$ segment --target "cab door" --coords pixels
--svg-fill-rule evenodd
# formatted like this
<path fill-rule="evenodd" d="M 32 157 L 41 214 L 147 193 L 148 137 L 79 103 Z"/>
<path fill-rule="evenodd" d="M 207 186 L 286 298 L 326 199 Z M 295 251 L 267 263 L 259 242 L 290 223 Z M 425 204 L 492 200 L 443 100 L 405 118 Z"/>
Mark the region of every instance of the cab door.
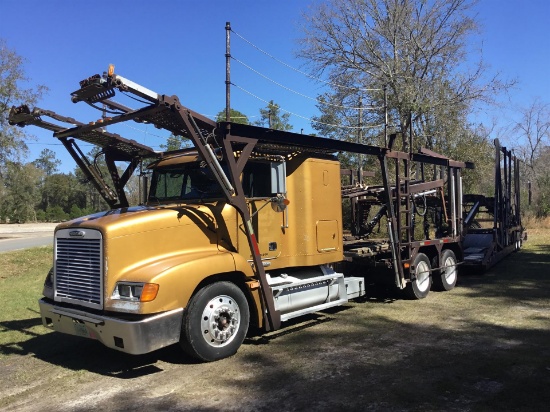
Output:
<path fill-rule="evenodd" d="M 284 241 L 283 214 L 279 209 L 273 200 L 276 194 L 272 193 L 271 174 L 271 166 L 270 162 L 250 162 L 245 167 L 242 178 L 243 188 L 246 195 L 249 211 L 251 216 L 253 229 L 257 239 L 260 252 L 265 267 L 273 267 L 277 258 L 281 256 Z M 247 257 L 247 259 L 252 259 L 247 239 L 241 219 L 239 217 L 239 233 L 238 238 L 239 248 L 239 252 Z"/>

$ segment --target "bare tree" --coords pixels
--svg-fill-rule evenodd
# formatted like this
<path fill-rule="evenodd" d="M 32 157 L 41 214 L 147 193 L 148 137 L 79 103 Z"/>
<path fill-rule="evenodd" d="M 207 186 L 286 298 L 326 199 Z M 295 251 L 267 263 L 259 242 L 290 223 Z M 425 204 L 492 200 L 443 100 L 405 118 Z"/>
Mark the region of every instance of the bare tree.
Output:
<path fill-rule="evenodd" d="M 550 213 L 550 105 L 542 102 L 538 97 L 528 106 L 519 110 L 521 116 L 520 120 L 515 123 L 513 130 L 516 134 L 516 145 L 515 150 L 516 154 L 522 161 L 522 169 L 524 180 L 530 181 L 533 185 L 533 206 L 535 214 L 539 217 L 547 217 Z"/>
<path fill-rule="evenodd" d="M 518 134 L 518 141 L 524 142 L 516 148 L 523 161 L 533 173 L 537 162 L 541 154 L 541 150 L 550 143 L 550 105 L 543 103 L 538 97 L 528 107 L 520 109 L 521 119 L 515 123 L 513 131 Z"/>
<path fill-rule="evenodd" d="M 501 82 L 496 76 L 486 81 L 486 68 L 481 58 L 467 70 L 464 63 L 472 58 L 467 46 L 471 37 L 478 31 L 478 25 L 471 12 L 475 1 L 461 0 L 330 0 L 320 4 L 305 15 L 304 37 L 298 55 L 310 62 L 313 74 L 328 76 L 331 92 L 322 96 L 321 113 L 319 120 L 350 117 L 339 106 L 356 106 L 360 96 L 372 106 L 383 106 L 383 88 L 387 87 L 388 103 L 391 121 L 403 135 L 408 133 L 411 119 L 417 135 L 422 137 L 422 144 L 437 151 L 443 140 L 459 138 L 467 128 L 466 117 L 476 102 L 491 103 L 497 92 L 512 85 Z M 324 133 L 330 126 L 318 124 L 313 126 Z M 372 113 L 364 111 L 367 120 L 375 120 Z M 326 106 L 326 100 L 341 103 Z"/>

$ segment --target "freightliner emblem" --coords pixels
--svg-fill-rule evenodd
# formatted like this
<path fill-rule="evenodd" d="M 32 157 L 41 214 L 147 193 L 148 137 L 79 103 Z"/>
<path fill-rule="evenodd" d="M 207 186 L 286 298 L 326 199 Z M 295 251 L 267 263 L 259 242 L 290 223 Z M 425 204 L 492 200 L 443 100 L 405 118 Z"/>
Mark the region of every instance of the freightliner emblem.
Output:
<path fill-rule="evenodd" d="M 84 237 L 86 232 L 78 230 L 73 230 L 75 231 L 70 231 L 69 234 L 72 237 Z"/>

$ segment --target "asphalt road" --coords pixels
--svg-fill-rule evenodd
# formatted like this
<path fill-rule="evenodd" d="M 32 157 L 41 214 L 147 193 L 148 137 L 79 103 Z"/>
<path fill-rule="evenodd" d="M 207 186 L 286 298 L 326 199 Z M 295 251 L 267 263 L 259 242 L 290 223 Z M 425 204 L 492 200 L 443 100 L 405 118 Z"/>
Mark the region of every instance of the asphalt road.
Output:
<path fill-rule="evenodd" d="M 18 250 L 35 247 L 53 245 L 53 235 L 49 235 L 45 236 L 42 234 L 41 236 L 37 236 L 16 238 L 0 239 L 0 253 L 11 251 Z"/>

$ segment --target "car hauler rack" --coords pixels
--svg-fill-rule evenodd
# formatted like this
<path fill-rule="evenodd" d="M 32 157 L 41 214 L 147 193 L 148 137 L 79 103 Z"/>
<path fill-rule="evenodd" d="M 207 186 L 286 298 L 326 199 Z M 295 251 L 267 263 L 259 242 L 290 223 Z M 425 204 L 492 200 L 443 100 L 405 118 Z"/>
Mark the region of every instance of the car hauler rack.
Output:
<path fill-rule="evenodd" d="M 406 289 L 413 298 L 424 298 L 430 289 L 432 274 L 437 274 L 441 288 L 449 291 L 456 283 L 456 266 L 462 260 L 462 198 L 461 169 L 472 166 L 426 150 L 403 152 L 392 149 L 393 136 L 388 147 L 373 146 L 226 122 L 216 123 L 182 105 L 177 97 L 159 94 L 116 74 L 112 66 L 107 73 L 86 78 L 72 95 L 72 101 L 107 107 L 113 116 L 85 124 L 43 109 L 12 108 L 9 123 L 21 126 L 34 125 L 53 131 L 77 161 L 113 210 L 63 223 L 56 230 L 54 244 L 56 257 L 53 272 L 48 276 L 40 303 L 43 323 L 61 332 L 100 339 L 107 346 L 130 353 L 144 353 L 179 341 L 185 351 L 202 360 L 213 360 L 232 355 L 240 345 L 251 323 L 267 331 L 279 329 L 284 320 L 341 304 L 364 293 L 364 275 L 383 266 L 400 289 Z M 152 125 L 188 139 L 194 147 L 174 152 L 156 152 L 146 146 L 106 131 L 106 127 L 131 120 Z M 341 168 L 335 156 L 340 151 L 376 157 L 383 180 L 376 185 L 341 191 Z M 129 209 L 123 189 L 133 171 L 142 160 L 151 160 L 152 182 L 146 205 Z M 100 146 L 109 165 L 114 186 L 112 190 L 78 150 L 74 138 Z M 356 224 L 352 234 L 344 237 L 340 196 L 356 199 Z M 138 98 L 142 105 L 134 110 L 111 99 L 120 91 Z M 373 239 L 374 227 L 385 219 L 385 239 Z M 84 264 L 76 251 L 89 239 L 91 246 Z M 120 177 L 114 161 L 131 163 Z M 58 123 L 46 122 L 43 117 L 49 117 Z M 422 228 L 416 223 L 423 216 Z"/>
<path fill-rule="evenodd" d="M 463 241 L 464 255 L 464 266 L 475 267 L 485 270 L 491 267 L 513 251 L 519 250 L 526 237 L 521 221 L 520 196 L 520 176 L 519 161 L 513 154 L 511 150 L 501 146 L 499 140 L 495 138 L 495 166 L 494 197 L 475 194 L 464 194 L 464 217 L 465 236 Z"/>
<path fill-rule="evenodd" d="M 379 157 L 383 181 L 382 185 L 367 186 L 360 190 L 343 190 L 343 197 L 356 198 L 356 225 L 344 243 L 348 269 L 353 273 L 382 273 L 392 271 L 396 285 L 407 292 L 408 296 L 414 299 L 425 298 L 432 285 L 441 290 L 450 290 L 455 286 L 457 278 L 457 266 L 462 258 L 462 193 L 461 170 L 466 167 L 474 167 L 470 164 L 453 160 L 422 148 L 418 153 L 406 153 L 389 150 Z M 382 220 L 386 220 L 382 238 L 374 238 L 375 228 L 380 226 Z M 437 176 L 429 180 L 428 176 Z"/>
<path fill-rule="evenodd" d="M 132 140 L 128 140 L 118 135 L 108 132 L 102 128 L 102 119 L 96 122 L 100 126 L 75 135 L 79 140 L 98 146 L 103 154 L 114 185 L 114 189 L 109 186 L 95 165 L 90 163 L 74 139 L 66 136 L 58 137 L 58 139 L 73 158 L 86 177 L 94 186 L 104 200 L 111 208 L 128 207 L 128 203 L 124 190 L 126 184 L 140 162 L 144 159 L 150 159 L 161 156 L 151 148 Z M 23 127 L 29 125 L 33 125 L 56 133 L 60 133 L 68 128 L 59 124 L 72 124 L 81 127 L 85 125 L 72 118 L 61 116 L 54 112 L 36 107 L 31 111 L 27 105 L 11 108 L 9 116 L 9 124 Z M 115 163 L 116 161 L 129 162 L 128 166 L 121 177 Z M 56 121 L 55 124 L 42 118 L 50 118 Z"/>

